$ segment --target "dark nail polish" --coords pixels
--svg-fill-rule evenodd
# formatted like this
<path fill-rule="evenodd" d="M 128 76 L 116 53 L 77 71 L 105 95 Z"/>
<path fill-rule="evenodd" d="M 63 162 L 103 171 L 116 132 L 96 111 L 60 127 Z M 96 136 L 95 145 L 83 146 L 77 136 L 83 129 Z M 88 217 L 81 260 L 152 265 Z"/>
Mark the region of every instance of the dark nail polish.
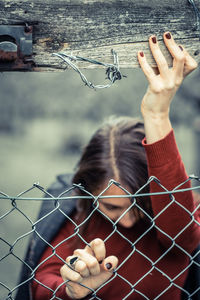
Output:
<path fill-rule="evenodd" d="M 106 266 L 106 267 L 109 271 L 112 267 L 112 264 L 111 263 L 107 263 Z"/>
<path fill-rule="evenodd" d="M 144 53 L 142 52 L 140 52 L 140 56 L 143 57 L 144 57 Z"/>
<path fill-rule="evenodd" d="M 165 36 L 167 39 L 171 39 L 171 34 L 169 32 L 165 34 Z"/>
<path fill-rule="evenodd" d="M 183 49 L 181 45 L 179 45 L 179 47 L 181 50 L 182 52 L 183 50 Z"/>
<path fill-rule="evenodd" d="M 100 263 L 98 264 L 102 264 L 103 260 L 102 260 L 98 262 Z"/>
<path fill-rule="evenodd" d="M 155 45 L 157 42 L 157 40 L 155 36 L 153 38 L 152 36 L 152 41 Z"/>

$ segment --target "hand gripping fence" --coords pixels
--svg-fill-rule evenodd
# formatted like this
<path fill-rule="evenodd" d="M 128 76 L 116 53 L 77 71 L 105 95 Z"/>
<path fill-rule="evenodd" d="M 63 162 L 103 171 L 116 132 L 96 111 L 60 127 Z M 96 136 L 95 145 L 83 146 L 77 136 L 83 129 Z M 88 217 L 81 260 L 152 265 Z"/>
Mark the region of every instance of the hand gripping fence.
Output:
<path fill-rule="evenodd" d="M 35 281 L 51 292 L 50 300 L 56 299 L 61 300 L 63 299 L 57 296 L 57 292 L 62 286 L 67 284 L 69 280 L 64 281 L 54 290 L 36 279 L 35 274 L 44 261 L 35 266 L 33 266 L 23 259 L 15 254 L 15 249 L 20 241 L 27 237 L 34 235 L 52 249 L 52 254 L 45 261 L 54 256 L 61 260 L 62 264 L 66 264 L 71 268 L 70 264 L 67 264 L 65 260 L 58 255 L 57 248 L 63 243 L 67 243 L 75 237 L 81 241 L 86 245 L 89 245 L 88 237 L 81 233 L 81 227 L 89 221 L 95 212 L 99 213 L 111 223 L 113 230 L 104 238 L 105 245 L 114 234 L 118 234 L 120 238 L 125 240 L 130 247 L 130 251 L 126 258 L 121 262 L 113 272 L 112 277 L 95 290 L 89 288 L 80 283 L 84 287 L 88 288 L 91 292 L 87 299 L 103 299 L 98 295 L 104 287 L 112 285 L 112 281 L 119 277 L 126 285 L 126 295 L 121 299 L 133 299 L 135 295 L 137 299 L 161 299 L 170 288 L 174 286 L 179 289 L 186 299 L 199 299 L 197 295 L 200 295 L 200 283 L 195 286 L 193 290 L 189 292 L 183 287 L 177 284 L 176 279 L 193 265 L 195 266 L 196 272 L 200 273 L 200 259 L 196 260 L 200 255 L 200 247 L 192 254 L 186 251 L 177 241 L 183 232 L 194 222 L 200 227 L 199 221 L 194 216 L 195 212 L 200 211 L 200 202 L 198 202 L 193 212 L 189 212 L 183 205 L 176 200 L 176 194 L 191 191 L 200 191 L 200 185 L 189 188 L 183 188 L 184 184 L 189 181 L 199 182 L 200 179 L 192 174 L 187 180 L 172 190 L 167 190 L 159 181 L 156 177 L 150 177 L 145 185 L 138 190 L 135 194 L 130 194 L 124 187 L 114 180 L 110 180 L 108 186 L 97 196 L 92 195 L 82 185 L 72 185 L 61 193 L 56 197 L 39 185 L 35 184 L 30 188 L 22 192 L 16 197 L 10 197 L 6 194 L 0 191 L 0 200 L 10 202 L 10 209 L 0 216 L 0 223 L 4 222 L 13 212 L 17 212 L 24 220 L 30 224 L 31 230 L 29 229 L 22 235 L 18 236 L 16 240 L 12 243 L 8 241 L 10 237 L 0 237 L 0 244 L 6 246 L 8 249 L 0 259 L 0 263 L 9 258 L 14 259 L 24 265 L 29 269 L 29 277 L 24 281 L 19 282 L 16 286 L 12 287 L 4 282 L 0 282 L 0 291 L 3 291 L 4 297 L 0 296 L 1 300 L 13 300 L 17 291 L 25 284 Z M 50 242 L 45 239 L 37 229 L 38 225 L 51 215 L 55 215 L 58 212 L 67 222 L 71 222 L 74 227 L 74 233 L 66 238 L 57 245 L 53 247 Z M 182 210 L 190 215 L 190 221 L 176 236 L 171 237 L 158 226 L 156 222 L 159 217 L 173 204 L 178 205 Z M 108 198 L 127 197 L 131 199 L 130 205 L 116 221 L 112 220 L 99 209 L 99 200 L 109 197 L 103 194 L 113 185 L 117 185 L 120 189 L 124 191 L 124 195 L 114 196 Z M 118 225 L 119 222 L 127 212 L 135 207 L 145 215 L 150 221 L 147 229 L 133 242 L 128 239 L 121 231 Z M 152 228 L 164 235 L 171 241 L 171 245 L 163 251 L 161 256 L 154 261 L 138 248 L 138 244 Z M 171 249 L 175 246 L 184 254 L 188 257 L 189 261 L 188 265 L 180 270 L 179 274 L 172 278 L 162 269 L 159 268 L 159 262 L 168 255 Z M 131 282 L 126 277 L 121 275 L 121 268 L 126 266 L 136 253 L 144 257 L 151 265 L 148 271 L 135 282 Z M 65 211 L 65 205 L 70 201 L 75 201 L 77 197 L 86 200 L 90 199 L 93 203 L 92 210 L 86 218 L 78 225 Z M 156 297 L 150 298 L 137 287 L 144 280 L 155 271 L 169 280 L 169 285 L 162 290 Z M 168 195 L 170 200 L 168 204 L 155 216 L 151 217 L 139 204 L 137 199 L 147 196 L 161 196 Z M 50 202 L 52 205 L 50 210 L 36 221 L 31 220 L 25 212 L 19 207 L 22 200 L 32 204 L 35 201 L 41 201 L 43 205 Z M 151 193 L 144 193 L 142 190 L 153 182 L 159 186 L 163 192 Z M 46 196 L 39 198 L 32 198 L 28 197 L 29 192 L 33 190 L 41 191 Z M 80 191 L 80 196 L 76 196 L 72 193 L 75 189 Z M 8 262 L 8 269 L 11 269 Z M 15 272 L 15 270 L 10 270 L 10 272 Z M 118 247 L 121 247 L 119 242 Z M 116 287 L 113 284 L 112 288 Z"/>

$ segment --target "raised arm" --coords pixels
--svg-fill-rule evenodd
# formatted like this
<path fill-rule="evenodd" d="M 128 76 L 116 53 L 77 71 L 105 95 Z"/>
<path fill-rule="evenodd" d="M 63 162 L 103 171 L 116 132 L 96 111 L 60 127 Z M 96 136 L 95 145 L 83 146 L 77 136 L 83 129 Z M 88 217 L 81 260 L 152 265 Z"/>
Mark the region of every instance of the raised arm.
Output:
<path fill-rule="evenodd" d="M 165 44 L 173 58 L 173 64 L 172 68 L 169 68 L 167 62 L 160 49 L 156 36 L 151 36 L 149 40 L 150 49 L 157 64 L 157 70 L 150 67 L 143 52 L 139 52 L 138 55 L 139 62 L 143 71 L 149 82 L 149 87 L 142 101 L 141 110 L 144 120 L 146 137 L 147 143 L 152 143 L 166 136 L 170 131 L 172 127 L 169 118 L 170 104 L 176 92 L 180 86 L 184 78 L 195 69 L 197 68 L 197 63 L 182 46 L 176 44 L 170 32 L 164 33 L 164 40 Z"/>
<path fill-rule="evenodd" d="M 149 175 L 157 177 L 166 189 L 172 190 L 182 183 L 188 178 L 176 144 L 169 117 L 170 105 L 173 98 L 184 78 L 198 66 L 195 61 L 182 46 L 178 46 L 175 42 L 171 34 L 168 32 L 164 34 L 164 40 L 165 44 L 173 58 L 173 67 L 169 68 L 165 58 L 160 50 L 158 42 L 155 36 L 150 37 L 149 42 L 151 51 L 157 64 L 157 72 L 150 67 L 143 52 L 138 52 L 138 57 L 141 67 L 149 82 L 149 86 L 145 95 L 142 101 L 141 110 L 144 119 L 146 139 L 146 143 L 145 147 L 147 155 Z M 192 251 L 199 241 L 200 234 L 198 226 L 195 222 L 191 222 L 192 218 L 191 215 L 194 210 L 194 205 L 192 192 L 174 193 L 175 199 L 170 199 L 169 195 L 155 196 L 151 197 L 152 206 L 156 223 L 158 230 L 158 237 L 163 244 L 168 247 L 173 243 L 169 237 L 174 238 L 177 243 L 189 251 Z M 153 182 L 150 186 L 152 192 L 162 192 L 164 191 L 157 183 Z M 190 183 L 188 182 L 181 187 L 186 188 L 190 187 Z"/>

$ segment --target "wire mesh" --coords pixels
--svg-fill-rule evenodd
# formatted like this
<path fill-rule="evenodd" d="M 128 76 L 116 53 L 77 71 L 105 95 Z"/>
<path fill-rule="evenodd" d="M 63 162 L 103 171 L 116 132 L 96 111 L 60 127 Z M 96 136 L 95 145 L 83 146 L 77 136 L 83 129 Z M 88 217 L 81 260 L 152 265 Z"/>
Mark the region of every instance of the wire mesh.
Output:
<path fill-rule="evenodd" d="M 70 282 L 69 280 L 64 281 L 54 289 L 39 281 L 35 276 L 37 271 L 44 262 L 55 256 L 64 264 L 70 265 L 59 255 L 57 250 L 59 246 L 68 243 L 75 238 L 81 241 L 85 245 L 89 245 L 88 236 L 82 233 L 81 229 L 93 216 L 97 212 L 112 225 L 112 231 L 107 233 L 104 240 L 106 246 L 113 235 L 117 235 L 121 239 L 127 242 L 127 246 L 130 250 L 128 254 L 118 265 L 113 272 L 112 277 L 94 290 L 81 283 L 80 284 L 91 291 L 87 299 L 109 299 L 100 294 L 106 286 L 112 289 L 116 288 L 115 282 L 116 278 L 122 281 L 125 286 L 123 299 L 162 299 L 171 288 L 175 287 L 180 290 L 185 299 L 200 299 L 193 297 L 198 297 L 200 293 L 200 283 L 198 283 L 193 290 L 189 292 L 183 286 L 178 283 L 177 279 L 190 269 L 192 265 L 196 267 L 196 272 L 200 273 L 200 250 L 190 253 L 179 243 L 181 235 L 193 224 L 200 227 L 199 219 L 194 216 L 200 211 L 200 200 L 196 201 L 195 209 L 192 213 L 178 201 L 176 199 L 177 193 L 185 193 L 189 191 L 199 192 L 200 188 L 199 184 L 189 188 L 183 188 L 185 183 L 189 181 L 194 181 L 198 183 L 200 179 L 193 175 L 172 190 L 167 190 L 156 177 L 150 177 L 145 185 L 141 187 L 138 191 L 132 194 L 118 182 L 111 180 L 106 188 L 97 196 L 90 193 L 81 185 L 72 185 L 57 196 L 45 189 L 36 182 L 31 188 L 24 191 L 15 197 L 12 197 L 0 191 L 0 201 L 8 204 L 5 212 L 1 213 L 0 220 L 1 224 L 5 223 L 6 219 L 16 213 L 21 217 L 24 230 L 23 234 L 17 236 L 14 242 L 10 242 L 10 237 L 5 234 L 0 237 L 1 249 L 5 248 L 0 259 L 0 263 L 7 261 L 7 267 L 11 273 L 15 273 L 15 267 L 12 271 L 10 263 L 11 258 L 16 260 L 22 266 L 24 264 L 29 271 L 29 275 L 24 281 L 20 281 L 13 287 L 8 283 L 1 279 L 0 285 L 4 299 L 14 299 L 16 292 L 24 285 L 28 283 L 36 282 L 52 293 L 49 299 L 65 299 L 58 296 L 57 292 L 64 286 Z M 48 239 L 37 228 L 47 220 L 49 216 L 53 216 L 59 212 L 66 222 L 73 224 L 74 232 L 54 247 Z M 190 221 L 174 236 L 169 236 L 163 229 L 159 227 L 157 221 L 167 210 L 170 206 L 176 204 L 185 212 L 190 215 Z M 31 263 L 31 258 L 27 261 L 15 251 L 21 241 L 28 237 L 32 239 L 30 244 L 36 239 L 42 241 L 44 245 L 51 248 L 52 254 L 43 261 L 38 262 L 37 264 Z M 122 231 L 119 222 L 128 212 L 136 208 L 149 220 L 148 225 L 142 233 L 138 235 L 134 241 L 130 240 Z M 163 250 L 161 255 L 154 260 L 146 251 L 142 251 L 137 245 L 154 229 L 158 234 L 164 235 L 170 242 L 168 247 Z M 130 198 L 130 205 L 117 220 L 113 221 L 99 208 L 100 200 L 108 198 L 120 198 Z M 179 253 L 187 257 L 188 261 L 175 276 L 170 277 L 167 271 L 160 267 L 162 260 L 168 256 L 174 248 L 178 249 Z M 134 281 L 130 281 L 130 276 L 126 276 L 121 273 L 122 268 L 128 268 L 128 265 L 135 255 L 139 255 L 149 262 L 150 267 L 147 272 L 142 275 Z M 140 198 L 157 196 L 159 201 L 160 196 L 167 195 L 170 201 L 157 215 L 153 216 L 149 215 L 140 205 L 137 200 Z M 78 225 L 68 212 L 68 205 L 77 201 L 77 198 L 85 201 L 92 200 L 92 209 L 86 218 Z M 169 284 L 154 297 L 149 297 L 145 289 L 140 289 L 142 281 L 147 282 L 149 276 L 155 272 L 159 273 L 159 276 L 167 279 Z M 43 206 L 51 204 L 45 212 L 35 221 L 31 219 L 26 211 L 20 204 L 25 201 L 34 209 L 35 202 L 42 202 Z M 125 194 L 121 195 L 104 196 L 105 192 L 113 185 L 118 186 Z M 143 193 L 144 188 L 154 182 L 163 190 L 155 193 Z M 37 190 L 43 193 L 46 197 L 30 197 L 30 192 Z M 81 195 L 74 195 L 73 192 L 78 189 Z M 20 253 L 24 253 L 24 249 L 20 249 Z M 16 225 L 13 221 L 13 230 Z M 20 275 L 16 273 L 16 278 Z M 120 251 L 120 242 L 118 247 Z M 174 259 L 178 259 L 175 255 Z"/>

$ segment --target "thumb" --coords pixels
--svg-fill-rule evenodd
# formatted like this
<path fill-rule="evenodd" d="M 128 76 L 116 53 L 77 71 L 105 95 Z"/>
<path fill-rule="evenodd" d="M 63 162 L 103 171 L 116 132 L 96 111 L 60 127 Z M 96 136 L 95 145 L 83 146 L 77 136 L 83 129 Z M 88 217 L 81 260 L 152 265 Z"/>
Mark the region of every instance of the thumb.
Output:
<path fill-rule="evenodd" d="M 101 273 L 99 274 L 99 278 L 97 286 L 98 286 L 104 283 L 109 280 L 112 276 L 113 275 L 113 271 L 117 266 L 118 262 L 118 258 L 115 256 L 110 256 L 106 258 L 105 258 L 101 264 Z"/>
<path fill-rule="evenodd" d="M 115 269 L 117 267 L 118 263 L 118 258 L 115 256 L 110 256 L 106 258 L 105 258 L 102 263 L 102 266 L 104 270 L 108 272 L 108 271 L 112 273 L 113 269 Z"/>

